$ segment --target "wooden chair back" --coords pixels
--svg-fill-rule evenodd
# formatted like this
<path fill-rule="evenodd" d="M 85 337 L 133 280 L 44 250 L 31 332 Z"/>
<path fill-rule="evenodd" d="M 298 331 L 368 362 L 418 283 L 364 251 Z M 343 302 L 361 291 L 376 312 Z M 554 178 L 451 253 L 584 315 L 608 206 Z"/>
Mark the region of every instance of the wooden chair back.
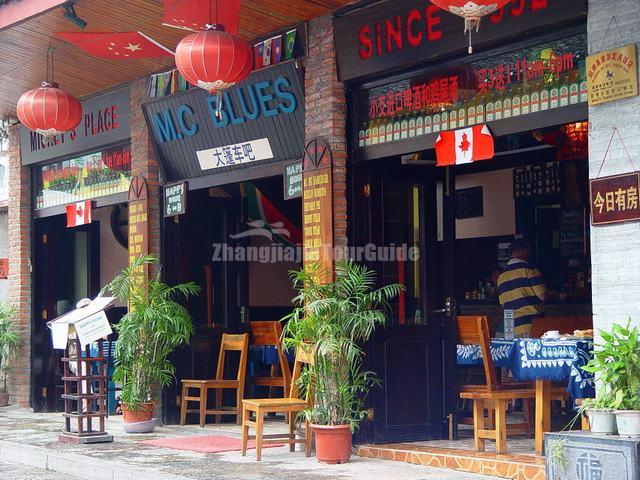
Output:
<path fill-rule="evenodd" d="M 300 399 L 300 388 L 299 381 L 305 366 L 309 366 L 314 364 L 314 354 L 311 347 L 307 348 L 302 348 L 300 347 L 296 349 L 296 353 L 291 381 L 290 393 L 289 397 L 293 399 Z M 309 402 L 311 397 L 310 392 L 306 392 L 305 399 Z"/>
<path fill-rule="evenodd" d="M 263 346 L 274 346 L 278 355 L 280 371 L 282 376 L 282 386 L 288 387 L 291 380 L 291 369 L 282 348 L 282 339 L 283 335 L 281 321 L 250 321 L 249 325 L 250 345 Z M 268 380 L 273 377 L 258 377 L 253 379 L 254 383 L 260 384 L 262 379 Z"/>
<path fill-rule="evenodd" d="M 236 381 L 244 381 L 248 358 L 249 336 L 248 334 L 228 334 L 224 333 L 222 337 L 216 373 L 216 380 L 224 380 L 224 374 L 225 360 L 227 352 L 236 351 L 240 351 L 240 356 Z"/>
<path fill-rule="evenodd" d="M 533 320 L 530 334 L 532 338 L 539 338 L 546 332 L 552 330 L 557 330 L 561 333 L 572 333 L 575 329 L 575 318 L 571 316 L 562 316 L 558 317 L 540 317 Z"/>
<path fill-rule="evenodd" d="M 493 361 L 490 349 L 490 337 L 487 316 L 457 316 L 457 322 L 458 344 L 463 345 L 479 345 L 482 352 L 486 386 L 489 391 L 499 388 L 500 384 Z"/>

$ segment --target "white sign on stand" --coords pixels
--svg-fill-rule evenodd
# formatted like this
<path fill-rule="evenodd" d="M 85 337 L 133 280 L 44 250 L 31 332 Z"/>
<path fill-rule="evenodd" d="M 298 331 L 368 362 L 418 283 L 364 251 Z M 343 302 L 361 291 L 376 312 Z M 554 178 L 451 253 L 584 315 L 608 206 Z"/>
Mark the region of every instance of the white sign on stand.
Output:
<path fill-rule="evenodd" d="M 79 302 L 77 308 L 47 323 L 52 332 L 53 349 L 66 349 L 68 340 L 70 333 L 76 333 L 82 347 L 90 343 L 110 335 L 112 331 L 104 310 L 114 305 L 116 299 L 113 297 L 98 297 L 92 301 L 87 298 Z"/>

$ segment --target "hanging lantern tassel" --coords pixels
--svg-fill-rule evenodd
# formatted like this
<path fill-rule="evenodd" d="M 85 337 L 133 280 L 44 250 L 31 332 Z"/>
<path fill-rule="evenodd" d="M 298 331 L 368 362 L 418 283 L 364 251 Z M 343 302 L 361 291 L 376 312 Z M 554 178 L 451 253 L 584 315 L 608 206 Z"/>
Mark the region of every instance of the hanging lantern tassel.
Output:
<path fill-rule="evenodd" d="M 511 0 L 431 0 L 432 3 L 444 10 L 464 18 L 465 22 L 465 27 L 464 32 L 468 34 L 468 54 L 473 53 L 472 40 L 472 30 L 479 31 L 481 18 L 492 13 L 507 4 Z"/>

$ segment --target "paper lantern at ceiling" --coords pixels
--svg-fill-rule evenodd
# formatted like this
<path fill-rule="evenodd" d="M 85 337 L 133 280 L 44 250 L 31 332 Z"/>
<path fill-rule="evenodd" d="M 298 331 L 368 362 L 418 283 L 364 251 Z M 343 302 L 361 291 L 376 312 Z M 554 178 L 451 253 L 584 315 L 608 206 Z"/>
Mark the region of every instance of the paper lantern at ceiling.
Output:
<path fill-rule="evenodd" d="M 217 93 L 245 79 L 253 69 L 253 52 L 249 43 L 225 31 L 218 25 L 208 25 L 204 31 L 192 34 L 182 39 L 176 48 L 175 58 L 176 66 L 185 79 L 191 83 L 212 93 Z"/>
<path fill-rule="evenodd" d="M 444 10 L 464 18 L 465 24 L 464 32 L 469 34 L 469 53 L 472 53 L 471 36 L 472 29 L 479 30 L 481 18 L 492 13 L 507 4 L 511 0 L 431 0 L 432 3 Z"/>
<path fill-rule="evenodd" d="M 46 137 L 57 135 L 75 129 L 82 119 L 82 105 L 78 99 L 59 88 L 58 84 L 54 82 L 43 82 L 41 87 L 25 92 L 18 101 L 16 111 L 19 120 L 24 126 L 41 134 Z"/>

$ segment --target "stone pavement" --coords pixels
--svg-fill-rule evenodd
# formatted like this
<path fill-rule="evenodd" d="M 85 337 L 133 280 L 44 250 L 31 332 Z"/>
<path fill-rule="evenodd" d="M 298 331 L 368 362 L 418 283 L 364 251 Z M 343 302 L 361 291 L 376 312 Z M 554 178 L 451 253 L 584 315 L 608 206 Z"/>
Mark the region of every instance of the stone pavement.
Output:
<path fill-rule="evenodd" d="M 64 474 L 78 479 L 95 480 L 267 480 L 315 480 L 322 479 L 369 480 L 373 478 L 401 480 L 449 480 L 492 479 L 489 477 L 387 461 L 354 457 L 349 464 L 331 466 L 319 464 L 314 457 L 306 458 L 303 452 L 290 453 L 287 447 L 270 448 L 263 451 L 263 462 L 255 462 L 254 451 L 249 450 L 245 458 L 237 451 L 215 454 L 166 449 L 142 444 L 143 440 L 198 435 L 222 435 L 240 438 L 240 428 L 230 424 L 209 426 L 203 429 L 196 426 L 157 426 L 155 433 L 143 435 L 127 435 L 122 428 L 121 416 L 108 418 L 107 429 L 114 437 L 114 443 L 87 445 L 60 444 L 56 438 L 62 427 L 61 414 L 37 414 L 25 409 L 8 407 L 0 409 L 0 460 Z M 266 432 L 284 429 L 281 422 L 268 422 Z M 11 472 L 5 476 L 0 468 L 0 479 L 11 478 Z M 14 478 L 24 480 L 19 475 Z M 51 479 L 59 480 L 55 475 Z"/>
<path fill-rule="evenodd" d="M 21 464 L 17 464 L 8 462 L 0 461 L 0 478 L 3 480 L 77 480 L 76 477 L 70 477 L 61 473 L 53 472 L 32 467 Z"/>

